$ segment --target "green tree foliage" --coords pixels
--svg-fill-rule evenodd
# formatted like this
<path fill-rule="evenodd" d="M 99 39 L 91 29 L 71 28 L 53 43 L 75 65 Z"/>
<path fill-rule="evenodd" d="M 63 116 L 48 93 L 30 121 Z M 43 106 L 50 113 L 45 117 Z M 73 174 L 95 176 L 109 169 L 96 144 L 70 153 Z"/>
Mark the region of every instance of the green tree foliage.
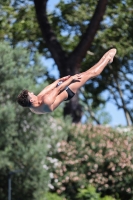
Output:
<path fill-rule="evenodd" d="M 62 197 L 61 197 L 55 193 L 50 193 L 50 192 L 45 195 L 46 200 L 66 200 Z M 40 199 L 43 200 L 45 198 Z"/>
<path fill-rule="evenodd" d="M 132 34 L 133 30 L 131 24 L 133 19 L 132 14 L 133 10 L 131 9 L 132 1 L 130 0 L 124 1 L 109 1 L 104 18 L 102 22 L 99 30 L 91 48 L 91 52 L 95 52 L 94 56 L 87 55 L 91 58 L 82 63 L 83 68 L 82 69 L 83 71 L 88 68 L 89 64 L 93 65 L 96 59 L 100 59 L 96 55 L 102 56 L 102 49 L 104 49 L 113 46 L 117 48 L 117 54 L 114 60 L 113 64 L 106 67 L 102 74 L 93 81 L 90 81 L 85 87 L 88 92 L 89 89 L 88 98 L 86 94 L 85 98 L 90 99 L 92 93 L 96 95 L 93 96 L 93 106 L 95 107 L 100 99 L 97 98 L 97 94 L 99 94 L 103 91 L 107 91 L 108 95 L 106 101 L 110 101 L 116 105 L 118 109 L 123 109 L 127 123 L 128 125 L 132 125 L 133 121 L 132 110 L 132 99 L 133 91 L 130 85 L 132 85 L 132 71 L 133 53 L 132 55 L 133 49 L 133 39 Z"/>
<path fill-rule="evenodd" d="M 89 187 L 83 189 L 79 189 L 78 193 L 76 197 L 77 200 L 115 200 L 115 199 L 109 196 L 101 197 L 101 195 L 98 191 L 97 193 L 95 187 L 94 187 L 91 185 L 87 186 Z M 66 198 L 62 197 L 61 197 L 55 193 L 51 193 L 49 192 L 45 194 L 46 200 L 66 200 Z M 39 200 L 41 200 L 45 199 L 43 198 L 41 199 Z M 73 199 L 72 197 L 71 200 Z"/>
<path fill-rule="evenodd" d="M 33 62 L 31 62 L 29 58 L 30 54 L 28 51 L 18 47 L 18 48 L 13 49 L 6 43 L 1 42 L 0 45 L 0 112 L 0 199 L 3 200 L 7 199 L 8 178 L 8 174 L 20 169 L 20 173 L 14 174 L 12 176 L 12 199 L 23 199 L 28 200 L 35 199 L 39 199 L 42 195 L 48 189 L 48 185 L 49 179 L 48 173 L 45 167 L 46 163 L 46 156 L 50 144 L 54 149 L 54 143 L 56 143 L 61 132 L 56 122 L 54 122 L 52 117 L 45 115 L 35 115 L 31 113 L 29 109 L 25 109 L 19 106 L 16 101 L 16 97 L 22 89 L 28 89 L 36 93 L 42 89 L 42 85 L 37 81 L 39 80 L 43 81 L 43 78 L 45 70 L 44 66 L 42 66 L 39 55 L 34 55 Z"/>
<path fill-rule="evenodd" d="M 107 196 L 106 196 L 102 198 L 100 193 L 97 193 L 95 187 L 94 187 L 90 185 L 88 187 L 84 189 L 80 189 L 78 194 L 77 197 L 78 200 L 116 200 L 114 198 Z"/>
<path fill-rule="evenodd" d="M 99 28 L 97 28 L 96 34 L 92 34 L 95 28 L 95 21 L 93 18 L 98 1 L 75 0 L 73 1 L 60 1 L 52 13 L 43 5 L 47 4 L 46 0 L 38 1 L 34 0 L 35 4 L 35 10 L 39 9 L 37 17 L 41 12 L 42 14 L 40 20 L 44 29 L 43 35 L 40 30 L 35 14 L 33 1 L 13 1 L 1 1 L 1 14 L 0 23 L 1 27 L 0 32 L 0 39 L 5 39 L 10 41 L 12 45 L 23 44 L 33 52 L 38 50 L 44 53 L 46 57 L 54 58 L 57 66 L 62 77 L 68 73 L 72 74 L 77 72 L 84 71 L 96 63 L 106 50 L 114 45 L 118 50 L 117 55 L 112 65 L 108 65 L 101 75 L 94 79 L 89 81 L 86 85 L 82 100 L 89 107 L 88 111 L 89 115 L 96 123 L 98 121 L 96 113 L 93 119 L 92 114 L 93 110 L 109 101 L 113 102 L 118 108 L 124 110 L 127 125 L 133 125 L 132 106 L 133 89 L 129 86 L 133 84 L 132 79 L 133 42 L 132 13 L 133 13 L 132 6 L 132 0 L 124 0 L 126 1 L 118 0 L 108 1 L 107 7 L 105 12 L 101 11 L 104 17 L 100 24 Z M 77 47 L 86 35 L 85 34 L 91 24 L 90 32 L 87 35 L 84 45 L 80 48 L 81 52 L 77 54 Z M 49 36 L 53 33 L 55 34 L 51 36 L 58 46 L 51 45 L 52 39 L 48 40 L 44 37 L 44 33 L 49 33 L 45 35 Z M 87 53 L 83 53 L 88 40 L 90 41 L 88 48 L 84 51 Z M 105 90 L 107 98 L 101 96 Z M 74 101 L 74 105 L 76 105 L 77 98 Z M 48 30 L 47 24 L 50 25 Z M 105 1 L 101 1 L 101 3 L 105 3 Z M 97 13 L 101 16 L 99 13 L 101 9 Z"/>
<path fill-rule="evenodd" d="M 56 191 L 58 194 L 67 196 L 66 198 L 75 200 L 78 192 L 79 188 L 84 189 L 90 184 L 96 187 L 98 192 L 100 192 L 103 197 L 106 195 L 110 195 L 115 198 L 123 200 L 127 199 L 131 200 L 133 195 L 132 187 L 133 165 L 133 157 L 132 153 L 133 149 L 132 144 L 133 142 L 132 129 L 119 129 L 116 131 L 109 128 L 104 127 L 100 126 L 94 127 L 90 125 L 78 125 L 69 127 L 66 132 L 67 136 L 66 140 L 61 141 L 57 145 L 57 152 L 49 155 L 53 158 L 51 159 L 57 159 L 53 166 L 50 160 L 49 165 L 51 164 L 51 172 L 53 175 L 51 179 L 51 183 L 55 188 L 51 191 Z"/>
<path fill-rule="evenodd" d="M 2 40 L 4 39 L 10 42 L 11 45 L 15 46 L 19 43 L 23 45 L 29 49 L 29 51 L 34 52 L 36 49 L 38 45 L 37 46 L 37 41 L 39 44 L 39 39 L 41 36 L 37 21 L 35 15 L 34 7 L 30 3 L 25 1 L 24 5 L 22 2 L 18 5 L 18 3 L 14 4 L 9 1 L 8 2 L 4 1 L 1 5 L 1 9 L 0 28 L 1 26 L 0 35 L 0 40 Z"/>

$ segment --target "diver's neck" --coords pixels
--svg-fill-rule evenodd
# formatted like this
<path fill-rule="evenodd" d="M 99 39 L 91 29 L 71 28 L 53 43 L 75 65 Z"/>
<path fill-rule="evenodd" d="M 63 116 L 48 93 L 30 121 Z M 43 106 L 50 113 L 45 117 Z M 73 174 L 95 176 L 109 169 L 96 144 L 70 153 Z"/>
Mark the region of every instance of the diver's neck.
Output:
<path fill-rule="evenodd" d="M 36 101 L 32 103 L 31 108 L 35 108 L 40 107 L 40 106 L 42 103 L 42 98 L 39 96 L 37 96 L 37 100 Z"/>

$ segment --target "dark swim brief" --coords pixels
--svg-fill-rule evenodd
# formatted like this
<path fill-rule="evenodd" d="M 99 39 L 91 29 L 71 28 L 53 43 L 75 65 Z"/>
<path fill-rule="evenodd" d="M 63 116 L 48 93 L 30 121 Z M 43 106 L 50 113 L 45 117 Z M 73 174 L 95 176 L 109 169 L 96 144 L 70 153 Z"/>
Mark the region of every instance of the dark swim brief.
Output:
<path fill-rule="evenodd" d="M 70 100 L 75 94 L 69 87 L 66 87 L 65 89 L 68 94 L 68 98 L 65 100 L 64 101 Z M 64 82 L 61 81 L 59 82 L 58 82 L 57 86 L 55 87 L 57 87 Z"/>
<path fill-rule="evenodd" d="M 68 94 L 68 97 L 65 101 L 69 100 L 76 94 L 68 87 L 65 89 Z"/>

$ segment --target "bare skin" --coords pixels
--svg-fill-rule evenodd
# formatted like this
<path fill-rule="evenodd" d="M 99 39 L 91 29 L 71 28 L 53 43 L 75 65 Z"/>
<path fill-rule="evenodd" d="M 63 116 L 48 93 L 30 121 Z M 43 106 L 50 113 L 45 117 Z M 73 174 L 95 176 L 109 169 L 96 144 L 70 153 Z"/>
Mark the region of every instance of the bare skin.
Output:
<path fill-rule="evenodd" d="M 67 76 L 59 79 L 42 90 L 37 96 L 30 92 L 29 91 L 30 101 L 32 105 L 30 108 L 31 111 L 37 114 L 43 114 L 47 112 L 51 112 L 55 110 L 60 104 L 62 102 L 68 98 L 68 94 L 65 89 L 67 86 L 75 93 L 89 80 L 99 75 L 100 75 L 103 70 L 107 65 L 107 64 L 112 62 L 114 57 L 116 53 L 116 49 L 113 48 L 105 53 L 98 63 L 95 64 L 95 65 L 85 72 L 71 76 Z M 60 86 L 56 87 L 59 81 L 63 81 L 63 82 Z"/>

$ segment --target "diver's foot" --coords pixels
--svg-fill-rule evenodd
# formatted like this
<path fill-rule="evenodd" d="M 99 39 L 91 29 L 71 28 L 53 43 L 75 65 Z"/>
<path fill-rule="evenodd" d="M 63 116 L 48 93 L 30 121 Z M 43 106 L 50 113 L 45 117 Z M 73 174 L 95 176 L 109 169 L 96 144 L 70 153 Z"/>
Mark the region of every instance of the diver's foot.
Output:
<path fill-rule="evenodd" d="M 106 52 L 104 56 L 106 56 L 104 57 L 109 59 L 108 63 L 112 63 L 115 55 L 117 51 L 115 48 L 110 49 L 108 52 Z"/>

